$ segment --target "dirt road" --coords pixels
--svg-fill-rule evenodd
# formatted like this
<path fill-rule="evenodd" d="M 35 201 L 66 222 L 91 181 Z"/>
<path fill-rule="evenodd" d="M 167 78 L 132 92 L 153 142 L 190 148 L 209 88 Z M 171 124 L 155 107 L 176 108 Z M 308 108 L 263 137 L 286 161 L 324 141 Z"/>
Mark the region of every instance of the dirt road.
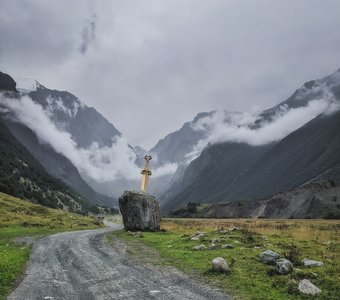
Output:
<path fill-rule="evenodd" d="M 149 268 L 134 261 L 124 252 L 115 250 L 105 239 L 105 235 L 111 231 L 119 229 L 119 225 L 110 224 L 110 228 L 62 233 L 46 237 L 36 242 L 26 271 L 26 275 L 21 283 L 8 298 L 9 300 L 58 299 L 80 299 L 84 300 L 91 299 L 213 299 L 232 299 L 226 295 L 188 277 L 176 269 L 169 270 L 164 267 L 164 270 Z"/>

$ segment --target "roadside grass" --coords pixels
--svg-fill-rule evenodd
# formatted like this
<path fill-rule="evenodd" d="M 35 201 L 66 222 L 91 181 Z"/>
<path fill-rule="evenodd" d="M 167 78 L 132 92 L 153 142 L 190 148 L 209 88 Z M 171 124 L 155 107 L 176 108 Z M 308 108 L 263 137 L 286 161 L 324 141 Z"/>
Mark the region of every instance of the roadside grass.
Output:
<path fill-rule="evenodd" d="M 94 218 L 88 217 L 66 212 L 61 210 L 52 209 L 30 203 L 0 192 L 0 299 L 4 299 L 11 289 L 22 272 L 31 252 L 33 241 L 43 236 L 64 231 L 98 228 L 100 227 L 94 224 Z"/>
<path fill-rule="evenodd" d="M 162 259 L 154 259 L 155 264 L 172 265 L 190 274 L 198 276 L 212 284 L 221 288 L 240 299 L 310 299 L 310 297 L 299 294 L 297 288 L 299 281 L 304 278 L 308 279 L 321 289 L 322 293 L 312 299 L 339 299 L 340 291 L 340 239 L 339 235 L 340 221 L 324 220 L 292 220 L 234 219 L 226 220 L 204 219 L 163 219 L 161 226 L 164 231 L 154 233 L 146 231 L 141 239 L 123 231 L 112 233 L 112 238 L 122 239 L 134 250 L 128 251 L 139 256 L 145 245 L 157 251 Z M 259 262 L 259 255 L 263 250 L 272 250 L 289 259 L 293 262 L 295 269 L 294 273 L 287 275 L 276 275 L 273 271 L 273 267 Z M 231 266 L 231 271 L 227 274 L 212 273 L 211 266 L 212 259 L 219 256 L 224 258 Z M 305 258 L 320 260 L 326 263 L 324 267 L 305 268 L 301 262 Z M 217 248 L 213 250 L 194 251 L 191 247 L 202 244 L 208 247 L 211 243 L 211 239 L 221 238 L 223 240 L 216 242 Z M 191 235 L 197 231 L 204 231 L 205 235 L 201 241 L 191 241 Z M 222 244 L 234 244 L 235 249 L 221 249 Z"/>

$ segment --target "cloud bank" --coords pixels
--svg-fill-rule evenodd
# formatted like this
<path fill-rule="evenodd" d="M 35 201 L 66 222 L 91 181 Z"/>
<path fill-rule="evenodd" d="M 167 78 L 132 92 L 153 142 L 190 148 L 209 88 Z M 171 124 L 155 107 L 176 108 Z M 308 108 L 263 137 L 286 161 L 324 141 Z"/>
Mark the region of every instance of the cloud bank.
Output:
<path fill-rule="evenodd" d="M 10 117 L 14 118 L 14 120 L 20 122 L 30 128 L 36 135 L 41 143 L 45 143 L 51 145 L 55 151 L 67 157 L 77 168 L 81 174 L 88 176 L 99 182 L 112 181 L 121 178 L 135 180 L 140 178 L 140 168 L 135 164 L 136 158 L 136 154 L 129 145 L 127 140 L 123 137 L 114 137 L 112 147 L 100 147 L 96 142 L 87 148 L 80 148 L 72 138 L 70 134 L 55 125 L 51 119 L 51 112 L 48 110 L 44 110 L 42 106 L 36 103 L 28 96 L 23 96 L 18 99 L 8 98 L 0 93 L 0 112 L 5 113 L 10 113 Z M 172 164 L 161 166 L 153 172 L 155 177 L 175 172 L 177 166 Z"/>
<path fill-rule="evenodd" d="M 216 144 L 225 142 L 244 143 L 254 146 L 258 146 L 267 144 L 278 141 L 282 139 L 308 122 L 320 114 L 325 113 L 330 113 L 335 110 L 339 110 L 339 103 L 333 102 L 328 99 L 310 101 L 306 106 L 290 109 L 285 105 L 281 105 L 270 121 L 264 121 L 260 127 L 255 126 L 255 121 L 261 118 L 260 113 L 248 112 L 240 112 L 218 111 L 211 115 L 201 119 L 192 125 L 192 128 L 197 131 L 204 131 L 208 133 L 207 138 L 199 141 L 194 147 L 193 151 L 187 155 L 188 161 L 189 162 L 198 157 L 204 148 L 210 144 Z"/>
<path fill-rule="evenodd" d="M 234 1 L 212 0 L 173 0 L 169 1 L 151 0 L 146 1 L 128 0 L 119 1 L 105 0 L 98 1 L 88 0 L 57 1 L 27 0 L 1 0 L 0 19 L 0 64 L 3 72 L 23 77 L 29 76 L 40 80 L 44 85 L 60 90 L 70 91 L 104 114 L 116 127 L 121 129 L 131 143 L 150 148 L 168 133 L 175 130 L 197 113 L 218 109 L 243 110 L 251 108 L 262 109 L 275 105 L 303 82 L 329 74 L 339 67 L 340 31 L 339 0 L 293 0 L 279 1 L 259 0 L 255 1 L 243 0 Z M 133 120 L 125 117 L 127 111 L 134 116 Z"/>

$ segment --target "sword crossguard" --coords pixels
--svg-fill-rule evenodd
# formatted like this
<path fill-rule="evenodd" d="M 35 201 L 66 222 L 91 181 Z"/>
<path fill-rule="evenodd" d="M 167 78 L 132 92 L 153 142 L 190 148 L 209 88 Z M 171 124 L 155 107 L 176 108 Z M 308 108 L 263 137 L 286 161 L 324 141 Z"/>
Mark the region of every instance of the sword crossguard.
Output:
<path fill-rule="evenodd" d="M 141 171 L 142 176 L 143 175 L 147 175 L 151 176 L 152 174 L 152 172 L 148 170 L 145 170 L 145 169 Z"/>

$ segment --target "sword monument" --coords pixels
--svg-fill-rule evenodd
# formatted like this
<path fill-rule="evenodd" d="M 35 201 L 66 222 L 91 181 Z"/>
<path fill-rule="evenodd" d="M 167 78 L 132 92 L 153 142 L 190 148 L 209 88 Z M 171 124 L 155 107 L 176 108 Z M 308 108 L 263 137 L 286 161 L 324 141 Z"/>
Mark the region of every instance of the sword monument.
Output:
<path fill-rule="evenodd" d="M 148 187 L 149 176 L 153 175 L 152 174 L 152 172 L 150 170 L 150 160 L 153 158 L 149 155 L 145 155 L 144 158 L 146 162 L 145 163 L 145 168 L 141 171 L 142 177 L 141 190 L 144 192 L 146 192 Z"/>
<path fill-rule="evenodd" d="M 145 162 L 145 166 L 141 173 L 142 174 L 141 191 L 125 191 L 118 200 L 120 210 L 123 218 L 123 222 L 125 230 L 134 231 L 156 231 L 160 230 L 160 207 L 158 202 L 155 197 L 147 193 L 149 178 L 152 173 L 150 170 L 150 161 L 152 158 L 149 154 L 144 156 Z"/>

